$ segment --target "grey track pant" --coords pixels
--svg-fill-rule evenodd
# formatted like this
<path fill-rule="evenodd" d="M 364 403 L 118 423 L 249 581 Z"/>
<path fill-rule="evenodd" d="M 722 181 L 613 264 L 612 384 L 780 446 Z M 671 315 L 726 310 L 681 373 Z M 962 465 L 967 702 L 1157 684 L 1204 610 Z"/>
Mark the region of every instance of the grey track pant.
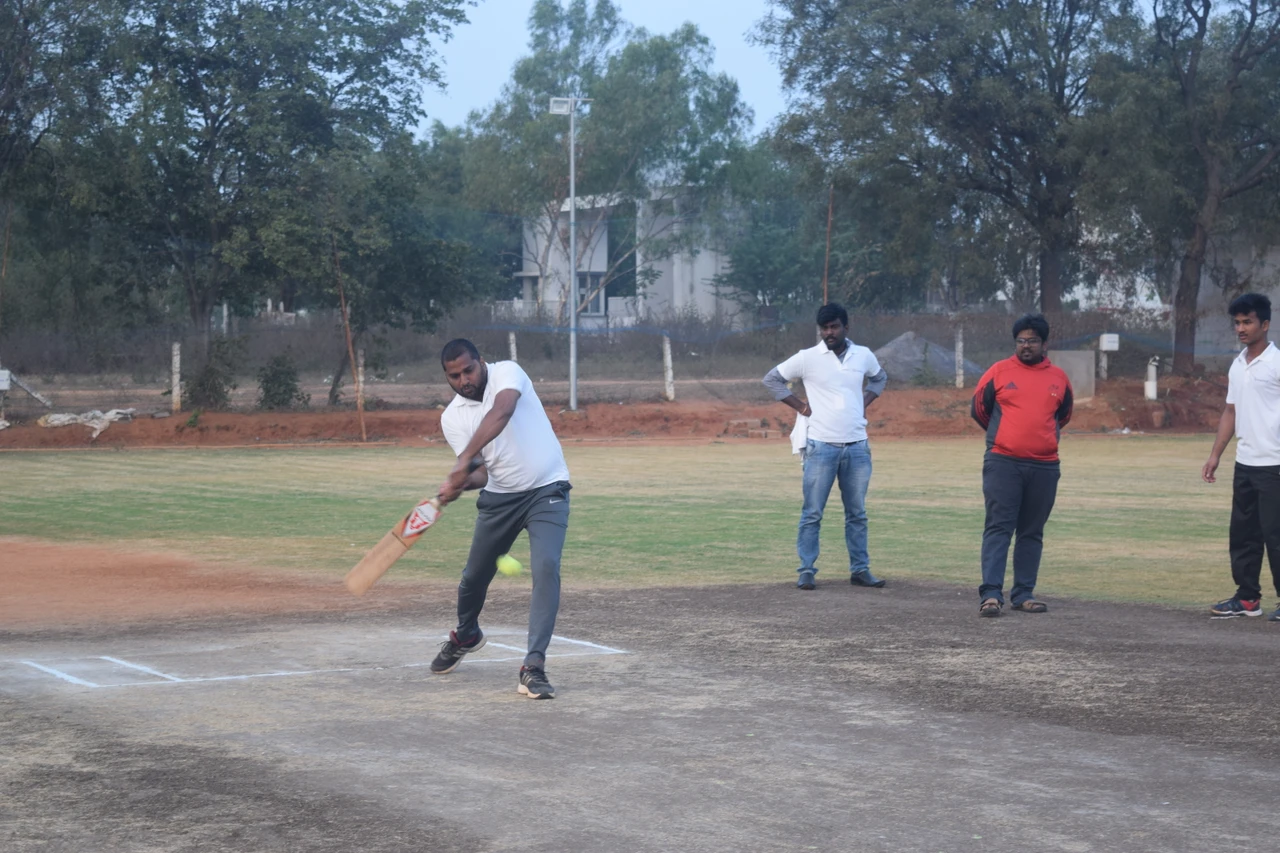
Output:
<path fill-rule="evenodd" d="M 477 501 L 478 513 L 470 552 L 458 589 L 458 618 L 457 637 L 464 642 L 479 632 L 479 616 L 484 605 L 488 588 L 495 575 L 497 558 L 508 552 L 521 531 L 528 530 L 531 553 L 530 568 L 533 586 L 530 608 L 526 665 L 544 666 L 546 649 L 552 637 L 559 606 L 561 557 L 569 519 L 569 482 L 557 482 L 534 490 L 503 494 L 482 490 Z"/>

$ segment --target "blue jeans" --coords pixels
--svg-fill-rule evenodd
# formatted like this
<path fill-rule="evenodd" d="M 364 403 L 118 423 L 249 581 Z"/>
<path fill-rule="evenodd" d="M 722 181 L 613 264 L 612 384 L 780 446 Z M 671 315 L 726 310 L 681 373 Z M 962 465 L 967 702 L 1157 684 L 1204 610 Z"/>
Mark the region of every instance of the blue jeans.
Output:
<path fill-rule="evenodd" d="M 798 573 L 817 572 L 816 564 L 820 549 L 820 528 L 825 506 L 834 482 L 838 480 L 845 513 L 845 536 L 851 574 L 869 570 L 867 523 L 865 498 L 872 472 L 872 461 L 868 443 L 864 441 L 842 445 L 809 440 L 807 444 L 803 472 L 803 507 L 798 529 L 797 550 L 800 562 Z"/>

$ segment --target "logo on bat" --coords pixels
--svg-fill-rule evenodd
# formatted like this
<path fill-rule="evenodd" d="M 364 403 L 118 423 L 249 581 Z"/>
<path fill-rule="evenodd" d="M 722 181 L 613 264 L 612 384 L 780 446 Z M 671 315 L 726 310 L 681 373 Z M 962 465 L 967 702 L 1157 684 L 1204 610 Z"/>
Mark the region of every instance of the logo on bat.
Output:
<path fill-rule="evenodd" d="M 403 533 L 406 537 L 420 534 L 433 524 L 440 512 L 432 502 L 426 502 L 416 507 L 406 521 Z"/>

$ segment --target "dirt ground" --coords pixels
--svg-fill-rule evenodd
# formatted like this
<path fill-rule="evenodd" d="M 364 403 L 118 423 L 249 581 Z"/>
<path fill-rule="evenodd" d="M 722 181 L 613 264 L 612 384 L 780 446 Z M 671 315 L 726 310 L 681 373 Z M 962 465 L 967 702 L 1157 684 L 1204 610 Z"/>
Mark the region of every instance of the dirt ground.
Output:
<path fill-rule="evenodd" d="M 824 576 L 814 593 L 798 592 L 788 566 L 768 585 L 642 589 L 595 587 L 568 576 L 549 672 L 560 693 L 553 702 L 528 702 L 514 693 L 529 592 L 515 585 L 496 590 L 484 612 L 491 645 L 447 677 L 431 676 L 424 666 L 453 622 L 453 584 L 385 580 L 365 599 L 350 598 L 336 578 L 199 563 L 183 556 L 0 538 L 0 849 L 22 853 L 99 850 L 139 853 L 358 851 L 365 853 L 723 851 L 1151 851 L 1251 850 L 1274 839 L 1274 793 L 1280 789 L 1280 682 L 1267 676 L 1280 649 L 1280 625 L 1260 619 L 1213 622 L 1200 611 L 1051 599 L 1049 614 L 978 619 L 973 589 L 891 579 L 884 590 L 863 590 Z M 766 401 L 591 403 L 576 414 L 548 408 L 565 440 L 634 441 L 780 440 L 786 413 Z M 354 412 L 209 415 L 115 423 L 96 441 L 100 447 L 346 443 L 360 438 Z M 1072 430 L 1155 430 L 1155 409 L 1169 430 L 1203 431 L 1215 425 L 1223 393 L 1210 382 L 1174 384 L 1159 405 L 1143 402 L 1141 384 L 1115 382 L 1078 407 Z M 948 436 L 972 430 L 964 391 L 916 388 L 888 394 L 871 411 L 873 436 Z M 407 444 L 439 439 L 438 408 L 371 411 L 370 439 Z M 86 428 L 43 429 L 27 422 L 0 433 L 0 449 L 84 447 Z M 98 671 L 124 680 L 104 685 Z"/>
<path fill-rule="evenodd" d="M 8 851 L 532 851 L 583 853 L 603 851 L 1182 851 L 1254 849 L 1272 839 L 1274 794 L 1280 787 L 1280 682 L 1266 677 L 1280 648 L 1280 627 L 1264 620 L 1209 621 L 1202 612 L 1052 599 L 1050 614 L 978 619 L 972 590 L 891 580 L 884 590 L 864 590 L 826 578 L 812 594 L 796 590 L 789 572 L 770 585 L 657 589 L 594 588 L 567 577 L 558 634 L 627 652 L 552 658 L 547 667 L 560 692 L 554 702 L 527 702 L 514 691 L 517 658 L 486 650 L 448 676 L 431 676 L 423 666 L 452 622 L 452 585 L 412 583 L 384 586 L 357 602 L 331 579 L 224 570 L 167 555 L 124 553 L 4 539 L 6 593 L 0 604 L 0 846 Z M 493 639 L 521 645 L 528 591 L 513 586 L 494 592 L 483 620 Z M 33 667 L 107 666 L 128 663 L 133 684 L 97 687 L 58 680 Z M 140 668 L 211 678 L 159 681 Z"/>
<path fill-rule="evenodd" d="M 96 626 L 117 626 L 161 620 L 180 620 L 222 615 L 289 612 L 296 613 L 351 607 L 352 601 L 339 586 L 317 583 L 314 575 L 232 569 L 197 562 L 176 554 L 114 550 L 101 547 L 67 546 L 9 537 L 0 537 L 5 592 L 0 601 L 0 631 L 52 630 Z"/>
<path fill-rule="evenodd" d="M 187 414 L 157 418 L 145 409 L 132 421 L 112 424 L 94 440 L 88 427 L 77 425 L 43 429 L 31 416 L 0 433 L 0 449 L 85 447 L 234 446 L 291 443 L 360 442 L 362 434 L 356 412 L 348 410 L 274 413 L 246 412 Z M 760 399 L 758 381 L 747 396 L 743 388 L 728 382 L 718 393 L 727 398 L 666 402 L 644 401 L 588 402 L 575 413 L 556 405 L 546 407 L 559 437 L 566 440 L 630 440 L 641 441 L 696 440 L 733 437 L 783 441 L 794 420 L 783 406 Z M 1117 431 L 1203 432 L 1215 429 L 1226 391 L 1215 382 L 1206 380 L 1164 381 L 1164 398 L 1157 402 L 1143 400 L 1142 382 L 1127 380 L 1103 382 L 1096 397 L 1078 403 L 1068 431 L 1087 433 Z M 903 388 L 888 392 L 868 410 L 872 438 L 956 436 L 977 431 L 968 414 L 971 391 L 951 388 Z M 443 440 L 439 427 L 440 408 L 388 408 L 365 413 L 368 441 L 410 444 Z"/>

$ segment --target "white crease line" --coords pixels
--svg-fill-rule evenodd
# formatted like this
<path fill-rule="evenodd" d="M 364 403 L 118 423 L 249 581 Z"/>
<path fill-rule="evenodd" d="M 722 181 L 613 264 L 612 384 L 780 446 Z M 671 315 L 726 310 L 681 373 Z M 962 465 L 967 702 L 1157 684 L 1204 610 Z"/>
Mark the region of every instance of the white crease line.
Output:
<path fill-rule="evenodd" d="M 524 657 L 523 653 L 517 657 L 491 658 L 480 658 L 467 661 L 468 664 L 477 664 L 502 662 L 523 661 Z M 416 668 L 430 665 L 428 662 L 403 664 L 399 668 Z"/>
<path fill-rule="evenodd" d="M 177 683 L 187 684 L 207 682 L 215 682 L 261 678 L 293 676 L 345 672 L 365 671 L 352 668 L 333 669 L 302 671 L 286 671 L 240 675 L 221 676 L 180 679 Z M 172 684 L 172 681 L 153 681 L 149 682 L 136 682 L 107 685 L 101 685 L 107 687 L 129 687 Z"/>
<path fill-rule="evenodd" d="M 100 685 L 84 680 L 63 672 L 59 670 L 26 660 L 22 660 L 18 662 L 74 684 L 95 688 L 100 686 Z"/>
<path fill-rule="evenodd" d="M 597 649 L 601 650 L 607 653 L 620 654 L 629 654 L 626 651 L 597 644 L 586 641 L 579 640 L 553 635 L 552 639 Z"/>
<path fill-rule="evenodd" d="M 381 669 L 412 668 L 427 666 L 427 662 L 406 664 L 396 667 L 342 668 L 301 671 L 286 671 L 241 675 L 183 678 L 177 678 L 143 666 L 107 656 L 98 658 L 155 675 L 166 680 L 160 681 L 99 685 L 37 663 L 25 660 L 19 662 L 75 684 L 90 687 L 129 687 L 179 683 L 185 684 L 332 673 L 377 671 Z M 600 651 L 548 654 L 547 659 L 554 659 L 585 656 L 600 656 L 604 654 L 629 654 L 625 651 L 580 640 L 574 640 L 553 635 L 553 639 L 588 647 Z M 471 663 L 492 663 L 522 661 L 525 655 L 524 650 L 491 641 L 490 645 L 519 653 L 519 657 L 487 658 L 473 659 Z"/>
<path fill-rule="evenodd" d="M 172 682 L 182 682 L 184 679 L 169 675 L 139 664 L 132 663 L 124 660 L 109 656 L 100 656 L 99 659 L 111 662 L 149 674 L 159 677 Z"/>
<path fill-rule="evenodd" d="M 466 664 L 478 664 L 518 661 L 524 661 L 523 651 L 519 657 L 484 658 L 467 659 Z M 547 660 L 575 657 L 598 657 L 603 655 L 596 652 L 579 652 L 575 653 L 551 654 L 546 655 Z M 414 668 L 430 665 L 426 662 L 404 664 L 399 668 Z"/>

